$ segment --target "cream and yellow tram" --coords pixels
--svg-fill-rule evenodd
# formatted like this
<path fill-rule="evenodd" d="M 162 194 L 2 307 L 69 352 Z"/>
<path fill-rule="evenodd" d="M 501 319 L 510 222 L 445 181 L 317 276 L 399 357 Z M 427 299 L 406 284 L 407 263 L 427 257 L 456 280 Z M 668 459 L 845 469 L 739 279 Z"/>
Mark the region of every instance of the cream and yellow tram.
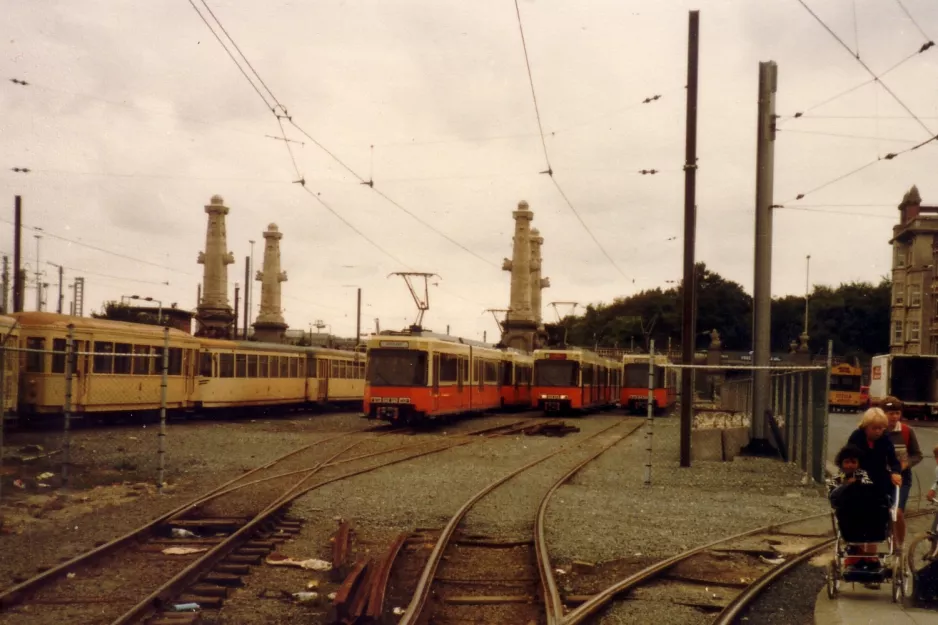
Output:
<path fill-rule="evenodd" d="M 24 348 L 19 359 L 20 376 L 19 403 L 20 416 L 62 413 L 65 405 L 66 352 L 70 325 L 73 329 L 75 355 L 72 380 L 71 412 L 75 415 L 90 413 L 131 413 L 159 410 L 161 403 L 161 381 L 164 328 L 156 326 L 69 316 L 43 312 L 22 312 L 11 315 L 19 322 L 20 347 Z M 183 331 L 169 329 L 167 407 L 174 410 L 187 408 L 193 390 L 198 341 Z"/>
<path fill-rule="evenodd" d="M 0 351 L 3 355 L 2 372 L 2 387 L 3 391 L 2 412 L 2 418 L 12 416 L 17 412 L 19 379 L 19 352 L 18 352 L 20 327 L 16 319 L 8 316 L 0 316 Z"/>
<path fill-rule="evenodd" d="M 300 406 L 306 404 L 356 403 L 362 401 L 364 389 L 364 354 L 358 352 L 253 342 L 201 339 L 198 391 L 193 398 L 193 406 L 196 410 L 233 409 L 270 406 Z"/>
<path fill-rule="evenodd" d="M 364 395 L 366 358 L 364 351 L 349 351 L 320 348 L 306 348 L 308 361 L 307 401 L 316 404 L 361 404 Z"/>

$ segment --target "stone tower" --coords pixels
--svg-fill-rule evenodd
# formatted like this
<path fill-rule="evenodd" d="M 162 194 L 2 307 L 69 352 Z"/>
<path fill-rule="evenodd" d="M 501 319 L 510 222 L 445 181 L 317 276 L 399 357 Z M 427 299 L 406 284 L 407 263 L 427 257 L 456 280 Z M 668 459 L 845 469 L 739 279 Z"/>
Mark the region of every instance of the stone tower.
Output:
<path fill-rule="evenodd" d="M 208 216 L 205 251 L 198 254 L 198 263 L 204 266 L 201 300 L 197 307 L 198 336 L 229 338 L 233 330 L 231 326 L 234 319 L 234 313 L 228 301 L 227 288 L 227 265 L 232 264 L 234 260 L 232 253 L 227 250 L 225 218 L 229 211 L 220 195 L 215 195 L 204 208 Z"/>
<path fill-rule="evenodd" d="M 504 331 L 502 342 L 506 346 L 532 352 L 534 345 L 534 337 L 537 327 L 531 303 L 532 297 L 531 229 L 530 225 L 534 214 L 529 208 L 527 202 L 521 201 L 513 214 L 515 222 L 515 233 L 513 239 L 513 256 L 511 260 L 504 259 L 503 270 L 511 272 L 510 310 L 503 325 Z"/>
<path fill-rule="evenodd" d="M 276 224 L 271 223 L 263 234 L 265 241 L 263 264 L 263 271 L 257 271 L 255 280 L 262 282 L 260 310 L 256 321 L 253 325 L 257 340 L 267 342 L 282 342 L 287 326 L 282 315 L 281 302 L 281 282 L 287 281 L 287 272 L 281 271 L 280 254 L 280 240 L 284 236 L 279 231 Z"/>
<path fill-rule="evenodd" d="M 544 239 L 540 235 L 538 229 L 534 228 L 530 232 L 531 256 L 531 301 L 533 318 L 537 328 L 534 348 L 546 345 L 548 337 L 542 321 L 542 289 L 550 287 L 550 279 L 541 277 L 542 263 L 541 249 Z"/>

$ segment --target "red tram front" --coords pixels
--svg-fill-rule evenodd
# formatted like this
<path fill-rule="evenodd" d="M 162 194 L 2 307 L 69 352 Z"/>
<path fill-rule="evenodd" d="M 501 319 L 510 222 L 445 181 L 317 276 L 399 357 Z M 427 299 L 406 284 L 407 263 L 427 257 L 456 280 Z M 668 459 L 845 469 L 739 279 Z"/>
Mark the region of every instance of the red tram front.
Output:
<path fill-rule="evenodd" d="M 611 407 L 617 399 L 620 381 L 619 364 L 586 350 L 535 350 L 534 355 L 534 387 L 532 391 L 532 406 L 547 413 L 585 412 Z"/>

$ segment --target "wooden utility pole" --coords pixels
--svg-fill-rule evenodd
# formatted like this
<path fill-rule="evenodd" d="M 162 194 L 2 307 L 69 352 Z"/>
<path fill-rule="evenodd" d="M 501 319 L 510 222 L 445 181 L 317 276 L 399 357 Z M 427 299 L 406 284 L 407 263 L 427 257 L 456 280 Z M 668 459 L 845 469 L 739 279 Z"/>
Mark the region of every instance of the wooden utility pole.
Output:
<path fill-rule="evenodd" d="M 21 196 L 17 195 L 15 199 L 14 232 L 14 244 L 13 307 L 12 305 L 13 312 L 22 312 L 24 303 L 24 282 L 21 270 L 21 244 L 22 222 L 22 203 Z"/>
<path fill-rule="evenodd" d="M 682 321 L 682 364 L 686 367 L 694 363 L 696 332 L 695 242 L 696 234 L 696 182 L 697 160 L 696 152 L 697 134 L 698 54 L 699 44 L 699 11 L 689 11 L 688 67 L 686 124 L 685 196 L 684 211 L 684 261 Z M 690 467 L 690 444 L 694 393 L 692 368 L 683 368 L 681 375 L 680 467 Z"/>

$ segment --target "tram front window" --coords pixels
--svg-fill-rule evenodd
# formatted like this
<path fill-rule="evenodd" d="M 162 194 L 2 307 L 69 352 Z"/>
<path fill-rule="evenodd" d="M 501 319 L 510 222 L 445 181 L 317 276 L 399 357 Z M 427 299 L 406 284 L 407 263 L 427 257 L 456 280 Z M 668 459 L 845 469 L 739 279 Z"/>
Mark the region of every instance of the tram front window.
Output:
<path fill-rule="evenodd" d="M 535 385 L 545 387 L 574 387 L 578 386 L 578 363 L 571 361 L 536 360 L 535 365 Z"/>
<path fill-rule="evenodd" d="M 367 380 L 370 385 L 376 387 L 399 386 L 405 387 L 422 386 L 427 386 L 427 353 L 422 351 L 394 349 L 373 349 L 368 353 L 367 372 Z"/>

